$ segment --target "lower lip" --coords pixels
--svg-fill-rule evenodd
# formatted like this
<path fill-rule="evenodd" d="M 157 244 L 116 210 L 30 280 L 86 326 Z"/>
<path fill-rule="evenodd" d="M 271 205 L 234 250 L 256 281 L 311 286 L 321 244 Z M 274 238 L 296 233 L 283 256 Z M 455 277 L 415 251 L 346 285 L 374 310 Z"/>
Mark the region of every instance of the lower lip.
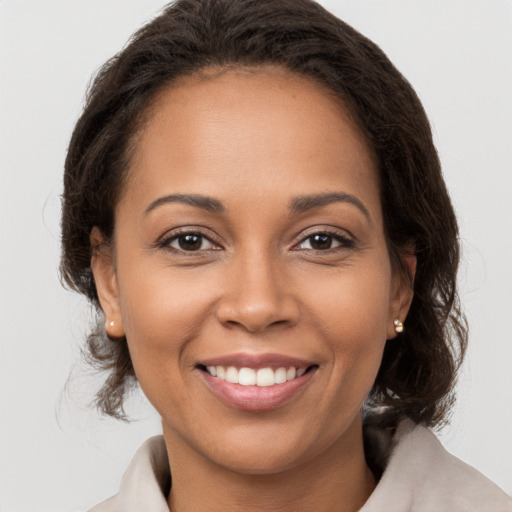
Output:
<path fill-rule="evenodd" d="M 225 403 L 230 406 L 237 409 L 252 411 L 262 411 L 274 409 L 284 405 L 290 401 L 300 393 L 306 386 L 312 377 L 314 370 L 312 369 L 302 376 L 281 384 L 276 384 L 272 386 L 244 386 L 227 382 L 211 375 L 207 372 L 199 370 L 204 380 L 212 392 Z"/>

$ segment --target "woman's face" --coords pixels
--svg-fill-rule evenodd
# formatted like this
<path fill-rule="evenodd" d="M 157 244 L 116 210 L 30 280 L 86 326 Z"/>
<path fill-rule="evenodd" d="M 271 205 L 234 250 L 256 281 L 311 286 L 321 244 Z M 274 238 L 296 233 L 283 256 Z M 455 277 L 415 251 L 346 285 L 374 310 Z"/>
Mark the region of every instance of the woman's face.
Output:
<path fill-rule="evenodd" d="M 143 391 L 161 415 L 167 443 L 184 444 L 197 455 L 222 466 L 246 473 L 276 472 L 349 447 L 360 430 L 360 408 L 376 377 L 386 340 L 394 337 L 393 320 L 406 314 L 411 292 L 392 272 L 384 232 L 375 159 L 348 111 L 313 81 L 276 68 L 231 71 L 183 79 L 159 93 L 138 139 L 127 182 L 116 210 L 113 260 L 98 252 L 92 263 L 102 305 L 113 336 L 126 335 L 135 371 Z M 94 229 L 92 239 L 102 238 Z"/>

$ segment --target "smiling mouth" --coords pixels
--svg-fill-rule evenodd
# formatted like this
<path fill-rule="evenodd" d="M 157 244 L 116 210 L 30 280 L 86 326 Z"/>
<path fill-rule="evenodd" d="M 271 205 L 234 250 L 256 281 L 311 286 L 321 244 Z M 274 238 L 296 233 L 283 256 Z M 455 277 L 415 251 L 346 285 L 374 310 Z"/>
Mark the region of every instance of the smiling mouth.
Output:
<path fill-rule="evenodd" d="M 293 401 L 296 397 L 301 396 L 314 380 L 313 376 L 319 368 L 318 364 L 305 360 L 278 354 L 261 354 L 257 355 L 239 353 L 202 361 L 195 365 L 200 374 L 203 382 L 212 393 L 225 404 L 235 409 L 256 412 L 269 411 L 283 406 Z"/>
<path fill-rule="evenodd" d="M 238 368 L 234 366 L 210 365 L 206 366 L 202 365 L 198 365 L 199 369 L 222 381 L 233 384 L 238 384 L 242 386 L 247 386 L 270 387 L 292 381 L 298 379 L 318 366 L 314 365 L 306 367 L 283 366 L 275 368 L 269 367 L 256 368 L 244 367 Z"/>

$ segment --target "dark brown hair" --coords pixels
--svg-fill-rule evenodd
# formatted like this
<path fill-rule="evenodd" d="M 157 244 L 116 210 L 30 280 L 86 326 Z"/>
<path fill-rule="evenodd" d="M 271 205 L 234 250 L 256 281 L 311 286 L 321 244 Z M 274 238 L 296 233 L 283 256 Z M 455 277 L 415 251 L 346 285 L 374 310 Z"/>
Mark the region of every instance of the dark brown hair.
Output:
<path fill-rule="evenodd" d="M 180 76 L 189 75 L 213 66 L 224 67 L 275 65 L 309 77 L 330 90 L 349 108 L 376 154 L 379 166 L 383 214 L 391 261 L 404 272 L 401 257 L 408 248 L 414 247 L 417 257 L 414 297 L 407 320 L 405 332 L 387 343 L 379 373 L 364 408 L 370 412 L 378 412 L 386 423 L 395 424 L 400 418 L 409 417 L 415 422 L 433 425 L 444 422 L 452 404 L 454 380 L 467 343 L 466 324 L 457 304 L 456 277 L 459 259 L 458 229 L 454 212 L 443 179 L 428 120 L 417 96 L 409 84 L 376 45 L 311 0 L 178 0 L 136 33 L 127 46 L 100 69 L 88 92 L 85 108 L 73 132 L 65 164 L 62 224 L 62 277 L 70 287 L 88 297 L 102 317 L 91 269 L 90 229 L 97 225 L 108 241 L 114 230 L 114 212 L 141 119 L 157 92 Z M 102 412 L 124 419 L 123 399 L 127 390 L 136 380 L 126 341 L 109 341 L 100 322 L 87 339 L 87 353 L 90 361 L 110 373 L 97 396 L 97 404 Z"/>

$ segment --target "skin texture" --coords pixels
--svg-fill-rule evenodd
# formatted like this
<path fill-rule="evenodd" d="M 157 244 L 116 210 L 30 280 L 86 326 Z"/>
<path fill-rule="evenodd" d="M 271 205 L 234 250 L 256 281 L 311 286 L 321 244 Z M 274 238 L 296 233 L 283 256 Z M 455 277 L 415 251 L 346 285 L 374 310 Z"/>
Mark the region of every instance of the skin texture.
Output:
<path fill-rule="evenodd" d="M 393 319 L 404 320 L 413 295 L 408 284 L 392 271 L 384 234 L 375 159 L 360 131 L 343 106 L 311 80 L 274 67 L 249 70 L 212 71 L 183 79 L 158 94 L 139 137 L 126 184 L 116 210 L 114 245 L 95 251 L 92 266 L 110 337 L 126 336 L 137 377 L 146 396 L 160 413 L 174 481 L 168 504 L 174 512 L 277 510 L 358 511 L 376 485 L 364 459 L 360 407 L 375 380 L 386 341 L 395 337 Z M 247 411 L 228 405 L 211 391 L 198 362 L 239 353 L 252 355 L 277 354 L 303 359 L 314 365 L 303 388 L 288 401 L 269 410 Z M 202 194 L 222 203 L 223 211 L 215 212 L 187 204 L 157 200 L 172 194 Z M 296 212 L 289 207 L 298 197 L 341 192 L 351 198 Z M 177 235 L 202 233 L 195 250 L 184 250 Z M 93 247 L 102 242 L 102 234 L 95 228 L 90 236 Z M 314 234 L 328 233 L 323 246 L 315 245 Z"/>

